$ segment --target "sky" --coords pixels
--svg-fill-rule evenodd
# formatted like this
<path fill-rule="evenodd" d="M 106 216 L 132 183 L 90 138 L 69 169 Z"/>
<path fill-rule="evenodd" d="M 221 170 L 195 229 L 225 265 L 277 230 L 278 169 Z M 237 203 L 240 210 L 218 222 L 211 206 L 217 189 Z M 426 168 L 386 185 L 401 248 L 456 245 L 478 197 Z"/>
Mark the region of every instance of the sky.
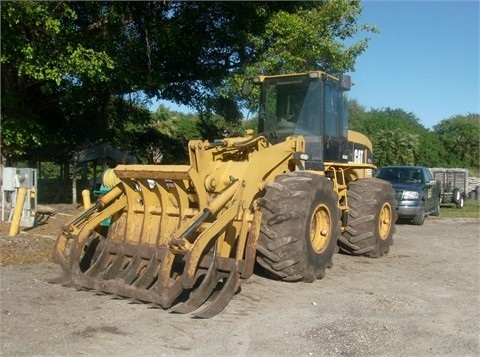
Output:
<path fill-rule="evenodd" d="M 413 113 L 425 127 L 430 129 L 443 120 L 459 114 L 480 113 L 480 37 L 479 32 L 480 0 L 460 1 L 362 1 L 363 15 L 359 23 L 373 24 L 379 28 L 380 35 L 369 34 L 370 40 L 368 49 L 357 58 L 354 72 L 350 73 L 355 84 L 348 96 L 367 109 L 397 108 Z"/>
<path fill-rule="evenodd" d="M 360 35 L 370 37 L 369 45 L 366 51 L 357 58 L 354 72 L 348 73 L 355 84 L 349 94 L 350 99 L 356 99 L 366 110 L 391 108 L 403 110 L 416 116 L 424 127 L 431 129 L 438 123 L 455 115 L 465 115 L 471 113 L 480 113 L 480 23 L 480 0 L 459 0 L 455 1 L 427 0 L 396 1 L 392 0 L 362 0 L 363 13 L 357 24 L 365 23 L 377 26 L 381 34 L 364 33 Z M 167 102 L 161 102 L 172 110 L 189 112 L 193 110 Z M 157 110 L 159 101 L 151 109 Z"/>

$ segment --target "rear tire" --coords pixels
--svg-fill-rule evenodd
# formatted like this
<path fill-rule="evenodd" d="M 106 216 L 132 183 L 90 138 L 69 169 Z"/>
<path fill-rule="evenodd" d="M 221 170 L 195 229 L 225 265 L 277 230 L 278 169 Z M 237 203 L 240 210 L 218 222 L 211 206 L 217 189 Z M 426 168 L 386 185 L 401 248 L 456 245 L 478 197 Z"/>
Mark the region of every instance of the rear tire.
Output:
<path fill-rule="evenodd" d="M 432 211 L 431 216 L 439 216 L 440 214 L 440 203 L 441 202 L 437 203 L 437 205 L 434 211 Z"/>
<path fill-rule="evenodd" d="M 395 230 L 395 223 L 397 219 L 395 193 L 390 183 L 376 178 L 369 178 L 365 179 L 360 179 L 349 183 L 347 197 L 349 208 L 349 217 L 347 229 L 343 232 L 339 242 L 340 251 L 354 255 L 361 255 L 371 257 L 379 257 L 389 252 L 390 246 L 393 242 L 393 234 Z"/>
<path fill-rule="evenodd" d="M 262 220 L 258 244 L 257 262 L 271 277 L 285 281 L 305 281 L 310 282 L 324 277 L 326 268 L 332 266 L 332 260 L 340 232 L 340 211 L 338 207 L 338 196 L 333 187 L 332 181 L 312 173 L 298 171 L 277 176 L 275 181 L 267 185 L 265 196 L 257 200 L 262 214 Z"/>

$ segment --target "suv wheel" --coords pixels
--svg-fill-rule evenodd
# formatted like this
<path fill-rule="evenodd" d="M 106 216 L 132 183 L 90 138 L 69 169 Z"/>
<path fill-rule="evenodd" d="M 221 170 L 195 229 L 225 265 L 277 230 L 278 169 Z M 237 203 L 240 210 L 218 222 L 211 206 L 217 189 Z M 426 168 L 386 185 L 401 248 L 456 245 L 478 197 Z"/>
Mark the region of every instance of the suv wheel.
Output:
<path fill-rule="evenodd" d="M 419 225 L 419 226 L 424 224 L 425 218 L 425 210 L 423 207 L 420 212 L 413 218 L 413 224 L 415 225 Z"/>

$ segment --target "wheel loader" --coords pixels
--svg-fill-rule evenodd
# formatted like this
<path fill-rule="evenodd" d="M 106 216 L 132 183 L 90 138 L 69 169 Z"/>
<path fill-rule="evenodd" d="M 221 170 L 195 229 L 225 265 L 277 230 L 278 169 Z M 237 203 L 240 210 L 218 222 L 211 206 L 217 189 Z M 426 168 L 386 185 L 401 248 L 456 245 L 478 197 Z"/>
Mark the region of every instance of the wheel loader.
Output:
<path fill-rule="evenodd" d="M 292 282 L 311 282 L 324 277 L 336 252 L 373 257 L 378 257 L 388 252 L 393 239 L 396 203 L 392 187 L 385 181 L 372 178 L 372 144 L 364 135 L 348 130 L 346 93 L 351 89 L 349 76 L 334 77 L 320 70 L 306 73 L 256 77 L 244 85 L 244 91 L 260 85 L 261 97 L 258 116 L 258 135 L 248 130 L 243 137 L 231 137 L 210 141 L 193 140 L 188 143 L 189 165 L 119 165 L 106 175 L 105 186 L 110 188 L 90 208 L 64 225 L 56 243 L 53 260 L 63 268 L 62 283 L 112 294 L 162 307 L 176 313 L 190 313 L 193 317 L 210 318 L 221 312 L 257 267 L 274 279 Z"/>

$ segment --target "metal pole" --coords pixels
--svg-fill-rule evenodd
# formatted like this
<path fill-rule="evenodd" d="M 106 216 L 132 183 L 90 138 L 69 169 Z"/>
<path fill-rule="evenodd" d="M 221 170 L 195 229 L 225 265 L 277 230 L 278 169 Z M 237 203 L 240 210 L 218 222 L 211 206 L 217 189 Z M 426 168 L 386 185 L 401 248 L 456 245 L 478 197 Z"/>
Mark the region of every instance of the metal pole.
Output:
<path fill-rule="evenodd" d="M 19 187 L 17 191 L 17 195 L 15 207 L 11 224 L 9 234 L 9 236 L 14 236 L 18 234 L 19 233 L 20 219 L 21 221 L 22 212 L 27 192 L 26 188 L 24 187 Z"/>
<path fill-rule="evenodd" d="M 87 210 L 91 207 L 90 192 L 90 190 L 86 189 L 85 188 L 82 192 L 83 201 L 84 209 Z"/>

